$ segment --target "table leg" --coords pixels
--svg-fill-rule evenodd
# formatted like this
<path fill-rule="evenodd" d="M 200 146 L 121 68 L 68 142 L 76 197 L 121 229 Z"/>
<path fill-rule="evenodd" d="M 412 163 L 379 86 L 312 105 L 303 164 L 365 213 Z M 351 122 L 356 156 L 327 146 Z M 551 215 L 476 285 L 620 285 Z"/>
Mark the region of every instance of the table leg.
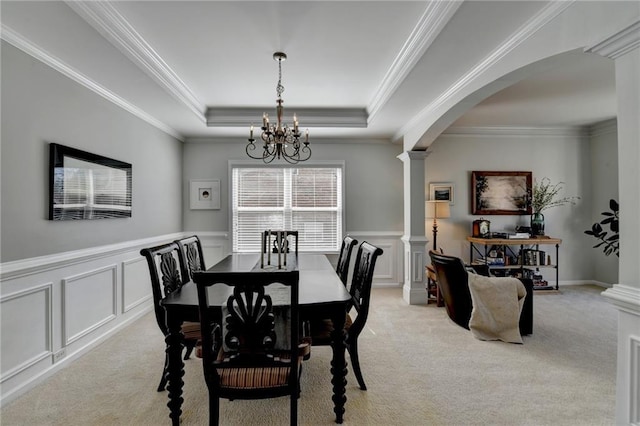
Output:
<path fill-rule="evenodd" d="M 170 410 L 170 417 L 172 421 L 172 425 L 177 426 L 180 422 L 181 408 L 183 401 L 182 395 L 183 389 L 184 364 L 182 358 L 182 354 L 184 346 L 184 335 L 181 330 L 182 321 L 175 323 L 168 320 L 168 333 L 165 339 L 166 345 L 166 352 L 168 356 L 168 386 L 167 386 L 169 401 L 167 405 Z"/>
<path fill-rule="evenodd" d="M 334 325 L 334 329 L 332 333 L 332 345 L 333 355 L 331 365 L 333 392 L 334 411 L 336 415 L 336 423 L 343 424 L 343 416 L 345 411 L 346 395 L 346 383 L 347 367 L 345 357 L 345 338 L 346 334 L 344 330 L 345 316 L 345 311 L 342 309 L 331 317 Z"/>

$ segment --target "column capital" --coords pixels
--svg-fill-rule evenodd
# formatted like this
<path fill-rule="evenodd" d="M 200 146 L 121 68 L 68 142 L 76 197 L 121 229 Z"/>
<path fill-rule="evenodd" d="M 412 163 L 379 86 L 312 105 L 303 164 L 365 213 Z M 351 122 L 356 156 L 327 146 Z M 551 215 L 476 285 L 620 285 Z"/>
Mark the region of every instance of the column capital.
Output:
<path fill-rule="evenodd" d="M 425 150 L 426 151 L 405 151 L 398 155 L 397 158 L 404 162 L 407 162 L 413 160 L 420 160 L 425 158 L 431 153 L 429 152 Z"/>

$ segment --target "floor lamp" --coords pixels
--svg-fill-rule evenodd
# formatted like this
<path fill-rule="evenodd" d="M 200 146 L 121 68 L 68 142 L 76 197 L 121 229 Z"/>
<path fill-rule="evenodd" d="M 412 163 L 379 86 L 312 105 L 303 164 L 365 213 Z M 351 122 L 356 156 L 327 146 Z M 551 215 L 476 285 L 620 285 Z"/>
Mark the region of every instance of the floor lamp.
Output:
<path fill-rule="evenodd" d="M 449 201 L 439 201 L 434 200 L 426 202 L 426 218 L 433 218 L 433 250 L 436 251 L 437 249 L 437 245 L 436 241 L 437 237 L 437 219 L 450 217 L 450 208 Z"/>

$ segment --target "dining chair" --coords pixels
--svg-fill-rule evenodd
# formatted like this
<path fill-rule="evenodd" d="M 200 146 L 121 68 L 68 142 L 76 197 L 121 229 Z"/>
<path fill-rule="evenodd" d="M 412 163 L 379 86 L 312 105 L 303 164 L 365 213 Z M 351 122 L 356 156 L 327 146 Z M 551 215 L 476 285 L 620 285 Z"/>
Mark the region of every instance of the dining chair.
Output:
<path fill-rule="evenodd" d="M 146 258 L 150 274 L 152 289 L 154 309 L 157 323 L 164 336 L 168 336 L 168 329 L 165 318 L 165 311 L 161 304 L 161 300 L 174 291 L 179 291 L 184 283 L 189 281 L 181 262 L 182 254 L 180 246 L 174 242 L 143 249 L 139 253 Z M 182 331 L 185 337 L 185 343 L 186 351 L 183 359 L 189 359 L 192 352 L 201 337 L 200 324 L 196 322 L 183 322 Z M 163 391 L 167 385 L 168 361 L 166 354 L 161 380 L 157 389 L 158 392 Z"/>
<path fill-rule="evenodd" d="M 358 243 L 358 240 L 354 239 L 348 235 L 343 238 L 341 246 L 340 252 L 337 263 L 336 270 L 339 277 L 345 286 L 346 288 L 347 284 L 350 261 L 353 249 Z"/>
<path fill-rule="evenodd" d="M 182 257 L 183 261 L 181 263 L 183 267 L 183 276 L 187 279 L 192 280 L 194 272 L 206 270 L 201 242 L 198 236 L 194 235 L 192 236 L 173 241 L 181 248 Z"/>
<path fill-rule="evenodd" d="M 298 411 L 299 381 L 304 348 L 299 344 L 299 271 L 275 272 L 206 272 L 194 273 L 194 281 L 197 285 L 199 310 L 203 342 L 202 348 L 204 377 L 209 393 L 210 425 L 218 425 L 220 414 L 219 398 L 233 399 L 259 399 L 290 396 L 290 424 L 297 424 Z M 216 295 L 225 295 L 221 300 L 210 301 L 211 292 Z"/>
<path fill-rule="evenodd" d="M 369 311 L 372 284 L 376 261 L 379 256 L 383 254 L 383 250 L 365 241 L 360 244 L 356 257 L 355 265 L 349 290 L 351 296 L 351 300 L 346 313 L 345 329 L 346 335 L 346 346 L 352 362 L 353 370 L 361 390 L 367 390 L 362 374 L 359 360 L 358 347 L 358 338 L 365 326 Z M 312 321 L 310 325 L 310 333 L 313 346 L 331 345 L 331 333 L 333 329 L 333 322 L 327 319 L 319 321 Z M 355 311 L 355 320 L 350 311 Z"/>
<path fill-rule="evenodd" d="M 291 245 L 290 239 L 294 239 L 295 254 L 298 254 L 298 238 L 299 232 L 291 230 L 263 230 L 262 251 L 263 253 L 267 253 L 268 248 L 273 253 L 277 253 L 279 246 L 282 253 L 289 253 Z M 287 237 L 285 240 L 284 236 L 285 232 Z"/>

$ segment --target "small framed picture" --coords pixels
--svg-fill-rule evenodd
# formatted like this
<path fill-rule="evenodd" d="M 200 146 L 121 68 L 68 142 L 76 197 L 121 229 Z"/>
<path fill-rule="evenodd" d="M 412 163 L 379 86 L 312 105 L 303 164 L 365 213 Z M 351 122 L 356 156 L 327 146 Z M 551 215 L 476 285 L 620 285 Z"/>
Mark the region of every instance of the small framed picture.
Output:
<path fill-rule="evenodd" d="M 190 209 L 194 210 L 199 209 L 220 209 L 220 180 L 190 180 Z"/>
<path fill-rule="evenodd" d="M 454 205 L 454 187 L 453 183 L 430 183 L 430 200 L 435 201 L 449 201 L 450 205 Z"/>

